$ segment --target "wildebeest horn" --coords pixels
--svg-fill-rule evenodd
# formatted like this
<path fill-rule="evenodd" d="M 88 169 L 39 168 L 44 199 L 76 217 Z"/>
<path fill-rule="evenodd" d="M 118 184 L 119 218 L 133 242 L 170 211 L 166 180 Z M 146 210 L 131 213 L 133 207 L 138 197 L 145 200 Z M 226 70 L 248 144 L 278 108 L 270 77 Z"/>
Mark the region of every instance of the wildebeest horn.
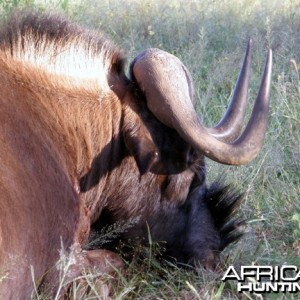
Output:
<path fill-rule="evenodd" d="M 239 80 L 230 106 L 221 122 L 214 128 L 207 128 L 202 125 L 194 108 L 193 101 L 193 86 L 191 76 L 186 68 L 179 59 L 168 53 L 158 49 L 148 49 L 137 57 L 132 64 L 132 73 L 146 97 L 148 107 L 152 112 L 161 122 L 177 131 L 185 141 L 208 157 L 216 161 L 224 164 L 239 165 L 244 164 L 252 160 L 257 154 L 262 146 L 267 124 L 269 105 L 269 96 L 271 80 L 272 60 L 272 50 L 268 51 L 267 59 L 261 85 L 253 110 L 251 117 L 243 133 L 238 139 L 231 141 L 240 131 L 240 124 L 243 118 L 244 112 L 239 112 L 237 119 L 234 114 L 239 110 L 238 104 L 245 107 L 247 95 L 247 85 L 249 69 L 249 52 L 251 43 L 250 41 L 247 51 Z M 230 129 L 237 124 L 237 128 Z"/>
<path fill-rule="evenodd" d="M 219 123 L 213 128 L 209 128 L 208 131 L 215 137 L 219 140 L 230 142 L 234 141 L 240 134 L 242 128 L 244 116 L 245 114 L 248 96 L 248 87 L 250 68 L 250 52 L 252 44 L 252 40 L 249 40 L 244 60 L 233 94 L 233 96 L 225 113 L 223 117 Z"/>

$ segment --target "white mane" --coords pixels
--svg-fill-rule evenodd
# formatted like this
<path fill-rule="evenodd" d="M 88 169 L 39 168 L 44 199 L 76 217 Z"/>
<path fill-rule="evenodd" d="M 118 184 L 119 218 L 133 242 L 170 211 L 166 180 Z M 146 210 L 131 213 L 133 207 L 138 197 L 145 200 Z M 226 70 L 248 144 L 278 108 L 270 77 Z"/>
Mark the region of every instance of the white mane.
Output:
<path fill-rule="evenodd" d="M 24 65 L 36 68 L 48 73 L 53 80 L 58 84 L 77 87 L 95 86 L 104 92 L 109 90 L 108 77 L 113 63 L 122 59 L 120 51 L 101 35 L 97 34 L 93 31 L 85 30 L 71 23 L 67 23 L 64 19 L 54 18 L 47 16 L 39 21 L 33 18 L 33 23 L 32 27 L 18 24 L 9 33 L 9 43 L 4 38 L 4 43 L 0 40 L 0 48 L 4 49 L 6 55 L 11 56 L 15 60 L 21 61 Z M 42 23 L 46 20 L 51 26 L 52 22 L 61 21 L 64 30 L 63 34 L 58 31 L 57 35 L 53 35 L 53 29 L 47 30 L 47 26 Z M 36 23 L 42 22 L 41 29 L 36 30 Z M 57 26 L 55 22 L 53 27 Z"/>

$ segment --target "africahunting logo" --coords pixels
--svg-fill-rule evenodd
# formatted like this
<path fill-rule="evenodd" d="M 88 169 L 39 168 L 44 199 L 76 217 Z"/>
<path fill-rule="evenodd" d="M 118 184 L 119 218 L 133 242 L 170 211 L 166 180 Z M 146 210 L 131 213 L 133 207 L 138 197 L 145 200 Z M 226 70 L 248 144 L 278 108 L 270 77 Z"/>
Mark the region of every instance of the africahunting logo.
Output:
<path fill-rule="evenodd" d="M 230 266 L 225 273 L 221 280 L 224 282 L 231 280 L 237 281 L 237 291 L 241 293 L 243 292 L 258 293 L 269 293 L 273 292 L 278 293 L 280 292 L 285 293 L 295 293 L 300 292 L 300 270 L 298 267 L 291 265 L 286 265 L 282 266 L 241 266 L 238 272 L 234 266 Z"/>

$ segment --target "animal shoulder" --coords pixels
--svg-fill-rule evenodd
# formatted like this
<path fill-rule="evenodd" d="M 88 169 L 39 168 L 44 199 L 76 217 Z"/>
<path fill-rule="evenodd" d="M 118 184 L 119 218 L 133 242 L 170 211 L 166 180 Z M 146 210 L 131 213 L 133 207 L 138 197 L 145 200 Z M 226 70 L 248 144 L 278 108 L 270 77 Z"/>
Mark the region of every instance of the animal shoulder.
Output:
<path fill-rule="evenodd" d="M 37 70 L 44 74 L 48 74 L 50 78 L 60 84 L 69 87 L 82 87 L 93 86 L 104 91 L 109 89 L 109 79 L 112 73 L 118 73 L 122 70 L 124 61 L 122 51 L 115 46 L 112 42 L 96 31 L 85 29 L 71 22 L 60 16 L 48 14 L 41 14 L 34 12 L 22 14 L 17 13 L 4 25 L 0 31 L 0 49 L 5 58 L 11 60 L 21 62 L 24 67 L 31 70 Z"/>

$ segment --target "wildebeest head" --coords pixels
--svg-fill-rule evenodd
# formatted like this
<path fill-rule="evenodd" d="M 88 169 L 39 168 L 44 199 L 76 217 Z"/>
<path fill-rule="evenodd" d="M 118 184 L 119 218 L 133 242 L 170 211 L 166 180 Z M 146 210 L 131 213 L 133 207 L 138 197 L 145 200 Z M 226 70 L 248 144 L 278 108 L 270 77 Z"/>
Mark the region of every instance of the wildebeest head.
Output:
<path fill-rule="evenodd" d="M 223 118 L 215 128 L 207 128 L 202 125 L 194 107 L 194 90 L 192 80 L 188 70 L 177 57 L 158 49 L 149 49 L 139 55 L 134 61 L 131 66 L 132 76 L 139 86 L 145 95 L 148 107 L 158 120 L 170 128 L 175 129 L 185 142 L 197 151 L 210 158 L 222 164 L 241 165 L 251 161 L 258 153 L 263 143 L 267 123 L 271 69 L 272 52 L 269 50 L 261 87 L 258 94 L 250 120 L 244 132 L 240 135 L 247 99 L 247 94 L 249 73 L 251 40 L 250 40 L 247 50 L 244 62 L 231 103 Z M 155 152 L 152 157 L 156 157 L 160 154 Z"/>
<path fill-rule="evenodd" d="M 243 194 L 238 192 L 229 185 L 224 185 L 221 179 L 217 181 L 209 187 L 202 183 L 202 185 L 197 177 L 190 188 L 189 194 L 183 203 L 166 202 L 162 202 L 148 215 L 146 203 L 140 219 L 136 222 L 133 218 L 133 224 L 128 223 L 128 220 L 122 221 L 115 219 L 113 213 L 107 210 L 103 211 L 99 219 L 92 227 L 92 232 L 89 240 L 86 246 L 89 249 L 96 249 L 102 247 L 113 250 L 125 242 L 125 248 L 121 248 L 130 258 L 133 252 L 131 247 L 135 247 L 136 243 L 142 243 L 147 246 L 150 241 L 160 244 L 163 249 L 160 253 L 163 258 L 169 260 L 173 261 L 180 265 L 189 266 L 197 266 L 201 265 L 209 269 L 213 269 L 218 265 L 220 261 L 219 257 L 222 250 L 231 243 L 237 242 L 243 234 L 244 219 L 238 214 L 238 209 L 243 198 Z M 101 236 L 111 225 L 123 228 L 127 228 L 123 232 L 104 240 Z M 131 244 L 128 251 L 128 243 Z M 111 234 L 107 232 L 106 236 Z"/>
<path fill-rule="evenodd" d="M 269 51 L 261 85 L 250 120 L 244 132 L 240 135 L 246 106 L 249 74 L 251 40 L 248 46 L 243 64 L 230 105 L 221 121 L 213 128 L 207 128 L 202 125 L 194 108 L 194 89 L 191 77 L 187 69 L 177 57 L 157 49 L 149 49 L 138 56 L 131 64 L 131 78 L 136 85 L 137 101 L 130 97 L 126 100 L 130 109 L 125 112 L 125 143 L 135 158 L 141 175 L 150 172 L 156 174 L 167 174 L 169 182 L 173 180 L 179 182 L 190 176 L 185 187 L 182 185 L 170 184 L 168 195 L 161 200 L 151 200 L 159 202 L 151 212 L 147 212 L 148 204 L 144 202 L 145 209 L 140 209 L 143 223 L 128 230 L 123 238 L 147 237 L 146 233 L 149 228 L 154 241 L 166 241 L 166 254 L 181 263 L 192 264 L 200 262 L 204 266 L 211 267 L 217 264 L 219 253 L 230 243 L 237 240 L 241 233 L 239 229 L 242 221 L 233 214 L 242 197 L 231 188 L 217 184 L 207 187 L 205 181 L 204 155 L 222 164 L 240 165 L 249 162 L 256 156 L 262 145 L 267 123 L 272 57 L 273 52 Z M 112 217 L 109 212 L 104 212 L 106 222 Z M 162 195 L 165 186 L 161 185 Z M 144 196 L 136 194 L 137 198 Z M 146 221 L 149 227 L 145 227 Z"/>
<path fill-rule="evenodd" d="M 219 256 L 221 251 L 229 244 L 238 240 L 243 235 L 242 226 L 245 223 L 242 217 L 238 216 L 237 210 L 244 195 L 237 192 L 228 185 L 223 185 L 220 180 L 211 185 L 209 188 L 198 186 L 192 189 L 185 204 L 181 209 L 185 209 L 181 214 L 186 214 L 186 220 L 181 232 L 170 241 L 166 246 L 166 255 L 175 258 L 177 262 L 192 266 L 196 266 L 200 264 L 206 268 L 213 269 L 219 264 Z"/>

